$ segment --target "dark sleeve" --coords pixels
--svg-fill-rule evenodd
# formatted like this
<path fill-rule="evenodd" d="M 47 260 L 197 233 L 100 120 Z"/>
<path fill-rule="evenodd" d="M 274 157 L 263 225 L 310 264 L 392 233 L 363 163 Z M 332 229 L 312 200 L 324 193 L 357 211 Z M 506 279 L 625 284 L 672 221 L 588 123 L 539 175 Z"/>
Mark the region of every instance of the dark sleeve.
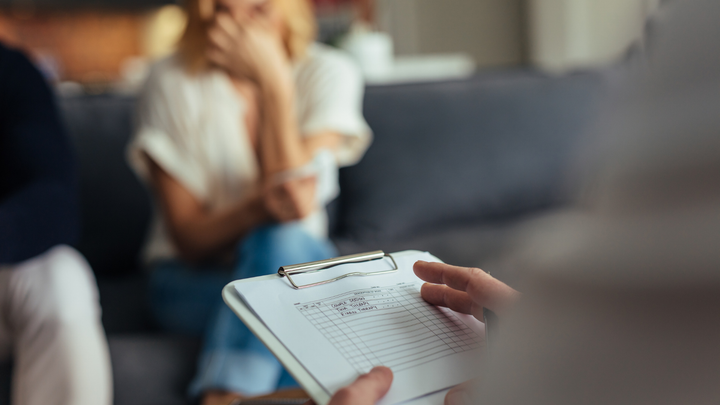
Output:
<path fill-rule="evenodd" d="M 59 244 L 73 244 L 79 234 L 79 217 L 77 204 L 75 168 L 71 149 L 59 117 L 53 94 L 42 76 L 24 55 L 14 51 L 10 51 L 0 45 L 0 264 L 12 264 L 34 257 Z"/>

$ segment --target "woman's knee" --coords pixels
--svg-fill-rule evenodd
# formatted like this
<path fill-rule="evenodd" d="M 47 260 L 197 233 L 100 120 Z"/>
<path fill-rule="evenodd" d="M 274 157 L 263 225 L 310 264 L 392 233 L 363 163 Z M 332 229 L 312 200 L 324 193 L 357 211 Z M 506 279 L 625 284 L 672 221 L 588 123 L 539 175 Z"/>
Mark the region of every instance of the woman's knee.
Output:
<path fill-rule="evenodd" d="M 270 225 L 259 228 L 246 238 L 241 245 L 239 253 L 240 267 L 237 277 L 249 277 L 275 271 L 281 266 L 291 264 L 326 259 L 335 253 L 329 241 L 317 238 L 309 234 L 299 222 L 284 224 Z"/>
<path fill-rule="evenodd" d="M 243 245 L 253 247 L 257 246 L 278 245 L 292 244 L 309 236 L 303 228 L 298 222 L 290 222 L 292 223 L 265 225 L 256 229 L 245 238 Z"/>
<path fill-rule="evenodd" d="M 267 225 L 259 228 L 252 232 L 243 242 L 241 246 L 241 254 L 250 254 L 256 252 L 265 252 L 266 254 L 291 252 L 297 250 L 313 250 L 324 242 L 318 240 L 309 234 L 299 222 L 294 222 L 290 223 Z"/>

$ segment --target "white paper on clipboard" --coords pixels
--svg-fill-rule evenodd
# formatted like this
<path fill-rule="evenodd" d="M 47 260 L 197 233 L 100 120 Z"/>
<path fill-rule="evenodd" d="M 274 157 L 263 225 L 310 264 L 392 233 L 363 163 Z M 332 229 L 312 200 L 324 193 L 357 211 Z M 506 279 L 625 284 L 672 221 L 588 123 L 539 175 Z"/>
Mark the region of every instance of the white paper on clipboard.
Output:
<path fill-rule="evenodd" d="M 483 325 L 472 317 L 429 305 L 420 298 L 419 289 L 423 282 L 412 273 L 412 266 L 417 260 L 440 261 L 426 252 L 407 251 L 391 254 L 399 267 L 398 272 L 380 276 L 348 278 L 328 284 L 301 290 L 293 289 L 285 278 L 273 275 L 232 282 L 223 289 L 223 296 L 227 304 L 271 351 L 319 405 L 325 405 L 333 393 L 376 365 L 385 365 L 392 369 L 395 377 L 390 392 L 378 403 L 388 405 L 416 399 L 423 403 L 432 403 L 441 396 L 435 393 L 472 378 L 477 371 L 482 342 Z M 382 261 L 348 264 L 308 274 L 304 281 L 310 282 L 352 271 L 378 271 L 389 264 Z"/>

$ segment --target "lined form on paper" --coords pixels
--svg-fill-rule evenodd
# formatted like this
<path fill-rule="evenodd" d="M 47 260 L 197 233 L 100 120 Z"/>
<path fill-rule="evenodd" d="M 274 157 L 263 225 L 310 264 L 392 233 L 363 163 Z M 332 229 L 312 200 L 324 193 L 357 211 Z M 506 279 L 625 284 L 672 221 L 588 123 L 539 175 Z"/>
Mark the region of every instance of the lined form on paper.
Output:
<path fill-rule="evenodd" d="M 347 278 L 332 283 L 300 290 L 292 289 L 286 279 L 277 278 L 251 283 L 236 283 L 236 290 L 246 304 L 319 384 L 330 394 L 354 381 L 359 375 L 378 365 L 390 367 L 395 375 L 390 391 L 378 404 L 388 405 L 406 401 L 448 388 L 472 378 L 477 373 L 483 325 L 473 317 L 430 305 L 421 298 L 419 290 L 422 283 L 411 270 L 416 260 L 439 261 L 427 252 L 410 251 L 392 255 L 399 268 L 398 272 L 378 276 Z M 311 282 L 355 271 L 380 271 L 389 268 L 389 263 L 379 260 L 374 262 L 347 264 L 309 274 L 304 282 Z"/>
<path fill-rule="evenodd" d="M 373 366 L 384 365 L 396 372 L 421 365 L 446 356 L 479 348 L 479 336 L 455 316 L 453 312 L 432 306 L 422 299 L 415 284 L 401 284 L 397 286 L 357 290 L 320 300 L 294 305 L 334 346 L 359 373 L 367 373 Z"/>

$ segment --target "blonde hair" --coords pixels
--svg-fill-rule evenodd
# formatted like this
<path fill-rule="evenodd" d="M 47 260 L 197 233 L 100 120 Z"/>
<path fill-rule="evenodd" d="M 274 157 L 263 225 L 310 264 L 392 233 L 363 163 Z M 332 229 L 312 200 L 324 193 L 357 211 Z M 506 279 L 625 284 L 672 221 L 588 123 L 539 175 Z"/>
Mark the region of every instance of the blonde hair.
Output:
<path fill-rule="evenodd" d="M 188 16 L 187 24 L 179 45 L 179 52 L 189 72 L 198 72 L 209 67 L 205 55 L 207 44 L 207 30 L 212 22 L 215 12 L 215 0 L 186 0 L 186 9 Z M 308 0 L 270 0 L 279 11 L 285 27 L 284 42 L 291 60 L 298 60 L 305 56 L 308 46 L 315 40 L 317 28 L 312 8 Z"/>

